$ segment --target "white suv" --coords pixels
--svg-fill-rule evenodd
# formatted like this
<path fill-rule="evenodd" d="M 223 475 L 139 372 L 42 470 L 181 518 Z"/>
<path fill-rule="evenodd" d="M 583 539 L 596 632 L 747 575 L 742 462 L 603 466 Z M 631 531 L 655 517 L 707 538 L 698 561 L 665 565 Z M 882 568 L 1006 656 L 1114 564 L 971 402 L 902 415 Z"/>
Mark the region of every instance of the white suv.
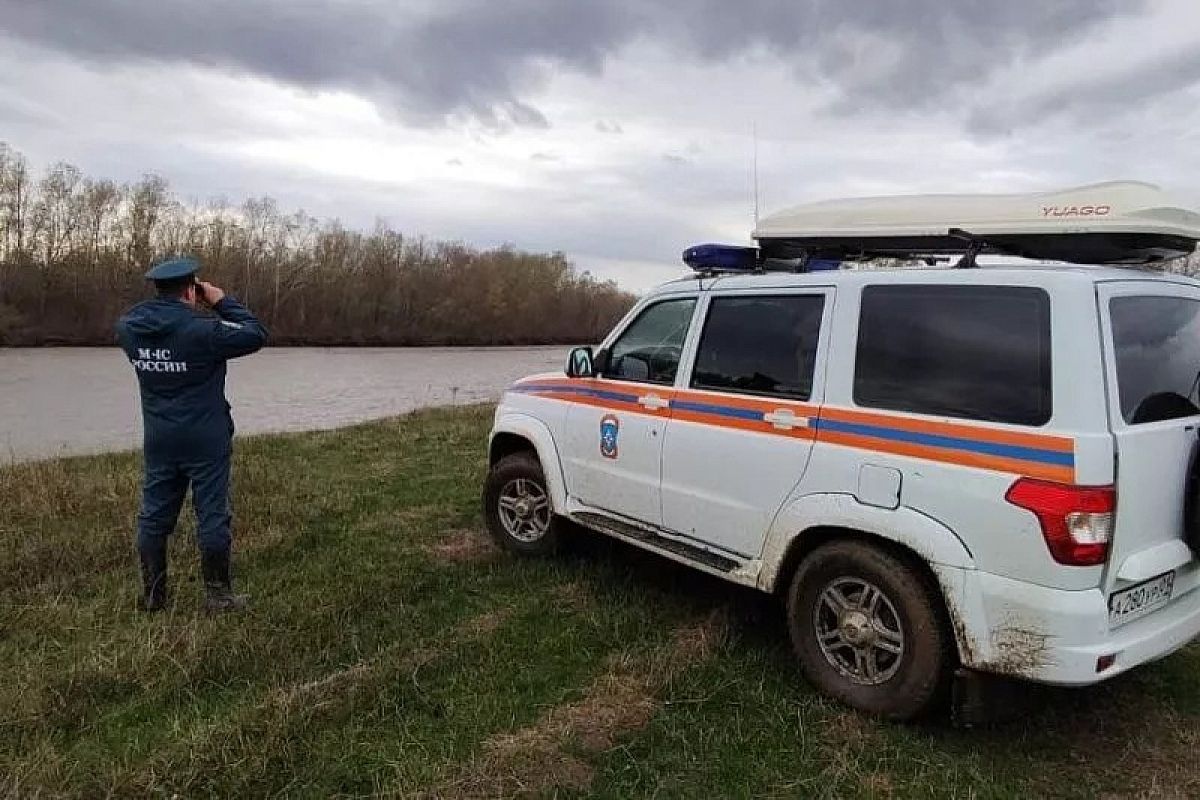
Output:
<path fill-rule="evenodd" d="M 484 499 L 488 527 L 501 544 L 521 554 L 553 551 L 565 519 L 785 600 L 791 639 L 806 677 L 823 691 L 859 709 L 899 719 L 915 716 L 936 700 L 956 666 L 1061 685 L 1091 684 L 1170 653 L 1200 634 L 1200 570 L 1190 548 L 1200 546 L 1194 509 L 1200 369 L 1200 281 L 1142 270 L 1082 266 L 771 272 L 803 248 L 799 268 L 813 255 L 846 258 L 849 253 L 925 256 L 957 250 L 943 235 L 922 244 L 903 228 L 879 235 L 888 208 L 866 212 L 872 236 L 798 227 L 797 219 L 829 209 L 790 211 L 785 232 L 773 238 L 766 220 L 745 275 L 700 266 L 697 277 L 672 282 L 643 298 L 594 353 L 589 347 L 572 350 L 565 374 L 526 378 L 508 389 L 495 414 Z M 1200 235 L 1200 224 L 1163 230 L 1141 219 L 1136 231 L 1059 231 L 966 233 L 955 216 L 940 227 L 962 242 L 967 267 L 979 252 L 1082 254 L 1092 260 L 1149 260 L 1186 251 Z M 1115 219 L 1123 193 L 1111 188 L 1090 207 L 1106 206 Z M 744 254 L 709 250 L 727 270 Z"/>

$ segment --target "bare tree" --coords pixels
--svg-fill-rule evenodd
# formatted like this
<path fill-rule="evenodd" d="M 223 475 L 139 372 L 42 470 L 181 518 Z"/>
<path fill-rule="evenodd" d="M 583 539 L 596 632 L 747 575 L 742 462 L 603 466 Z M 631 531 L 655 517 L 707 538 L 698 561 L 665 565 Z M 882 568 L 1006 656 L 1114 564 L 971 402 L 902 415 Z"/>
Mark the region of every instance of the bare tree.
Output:
<path fill-rule="evenodd" d="M 46 269 L 59 262 L 67 248 L 75 244 L 74 237 L 83 217 L 82 175 L 76 167 L 62 162 L 52 166 L 38 185 L 38 195 L 33 204 L 33 236 L 40 246 L 42 267 Z"/>
<path fill-rule="evenodd" d="M 166 180 L 159 176 L 148 174 L 129 191 L 127 200 L 128 260 L 130 264 L 147 264 L 151 259 L 152 252 L 151 247 L 153 234 L 163 212 L 169 201 Z"/>
<path fill-rule="evenodd" d="M 322 223 L 303 212 L 283 214 L 274 199 L 254 198 L 235 208 L 223 201 L 182 204 L 172 195 L 164 179 L 150 174 L 132 186 L 85 178 L 71 165 L 54 164 L 39 182 L 32 179 L 23 156 L 0 145 L 0 344 L 111 343 L 113 319 L 144 292 L 142 273 L 154 259 L 188 252 L 201 259 L 205 276 L 257 305 L 278 343 L 412 345 L 449 344 L 502 344 L 595 341 L 634 300 L 615 286 L 578 273 L 562 254 L 529 254 L 510 247 L 488 250 L 406 236 L 380 221 L 369 234 L 348 229 L 335 220 Z"/>
<path fill-rule="evenodd" d="M 6 144 L 0 143 L 0 208 L 3 212 L 4 222 L 4 259 L 11 261 L 20 262 L 26 257 L 26 236 L 32 202 L 31 182 L 27 161 L 23 155 L 12 150 Z"/>

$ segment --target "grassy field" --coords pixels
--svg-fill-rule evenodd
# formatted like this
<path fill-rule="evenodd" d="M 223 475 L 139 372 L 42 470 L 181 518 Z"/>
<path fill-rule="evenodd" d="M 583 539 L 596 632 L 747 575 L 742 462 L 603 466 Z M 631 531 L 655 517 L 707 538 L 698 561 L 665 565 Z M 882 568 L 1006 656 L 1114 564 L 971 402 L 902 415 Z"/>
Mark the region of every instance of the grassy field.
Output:
<path fill-rule="evenodd" d="M 438 411 L 337 431 L 242 440 L 236 456 L 236 561 L 240 586 L 254 595 L 250 614 L 212 618 L 203 616 L 190 523 L 172 542 L 175 607 L 162 616 L 136 614 L 132 538 L 141 462 L 133 453 L 0 468 L 0 796 L 337 796 L 856 797 L 1200 796 L 1200 652 L 1196 648 L 1095 690 L 1040 693 L 1033 711 L 1016 722 L 985 730 L 958 730 L 943 721 L 916 726 L 884 725 L 827 703 L 802 682 L 785 645 L 781 611 L 774 602 L 596 537 L 580 536 L 567 555 L 552 561 L 519 561 L 496 552 L 481 533 L 478 501 L 487 410 Z"/>

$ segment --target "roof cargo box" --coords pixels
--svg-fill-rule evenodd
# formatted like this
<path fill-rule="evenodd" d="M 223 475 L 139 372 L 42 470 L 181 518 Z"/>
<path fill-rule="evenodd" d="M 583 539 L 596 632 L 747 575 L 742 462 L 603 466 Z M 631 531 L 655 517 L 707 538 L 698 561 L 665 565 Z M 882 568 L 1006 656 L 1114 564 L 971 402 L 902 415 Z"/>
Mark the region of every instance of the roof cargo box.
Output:
<path fill-rule="evenodd" d="M 912 257 L 959 254 L 997 254 L 1089 264 L 1150 263 L 1190 255 L 1200 237 L 1200 214 L 1180 207 L 1155 185 L 1138 182 L 1107 182 L 1057 192 L 1001 195 L 933 195 L 860 198 L 824 201 L 795 207 L 762 219 L 754 233 L 765 258 L 829 258 Z"/>

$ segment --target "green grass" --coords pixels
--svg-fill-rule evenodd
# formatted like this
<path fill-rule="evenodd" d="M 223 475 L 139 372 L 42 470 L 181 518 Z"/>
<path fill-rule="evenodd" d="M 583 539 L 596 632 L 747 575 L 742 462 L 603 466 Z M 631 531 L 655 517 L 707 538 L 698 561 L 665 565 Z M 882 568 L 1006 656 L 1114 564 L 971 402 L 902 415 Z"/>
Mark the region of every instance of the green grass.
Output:
<path fill-rule="evenodd" d="M 494 552 L 480 535 L 478 501 L 487 410 L 436 411 L 332 432 L 250 438 L 238 443 L 235 467 L 235 560 L 239 585 L 254 596 L 251 613 L 213 618 L 202 614 L 191 523 L 185 521 L 172 544 L 173 608 L 153 617 L 135 612 L 136 570 L 132 542 L 141 461 L 133 453 L 0 468 L 0 796 L 472 796 L 855 797 L 1195 796 L 1200 788 L 1194 753 L 1200 740 L 1200 651 L 1192 649 L 1101 687 L 1080 691 L 1040 691 L 1022 719 L 987 730 L 959 730 L 942 721 L 909 727 L 879 723 L 830 704 L 803 683 L 786 646 L 780 610 L 773 601 L 597 537 L 579 536 L 565 556 L 551 561 L 519 560 Z"/>

